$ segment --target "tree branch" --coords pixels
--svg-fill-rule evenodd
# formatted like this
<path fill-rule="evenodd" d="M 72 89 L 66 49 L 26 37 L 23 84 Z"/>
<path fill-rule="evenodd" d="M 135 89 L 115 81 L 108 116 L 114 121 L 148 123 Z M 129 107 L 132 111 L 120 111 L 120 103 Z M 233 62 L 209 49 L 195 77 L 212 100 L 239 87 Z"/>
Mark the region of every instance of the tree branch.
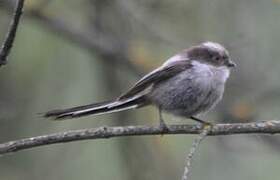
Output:
<path fill-rule="evenodd" d="M 92 54 L 101 56 L 104 55 L 110 56 L 114 56 L 114 60 L 117 62 L 116 65 L 120 65 L 127 68 L 137 75 L 142 76 L 144 73 L 135 66 L 126 54 L 122 54 L 120 49 L 119 42 L 113 41 L 113 39 L 107 37 L 103 34 L 99 32 L 91 31 L 90 32 L 86 31 L 82 31 L 75 28 L 71 24 L 67 23 L 60 19 L 50 17 L 41 12 L 40 9 L 33 9 L 25 12 L 25 16 L 30 19 L 34 20 L 47 29 L 51 32 L 58 35 L 66 40 L 83 48 Z M 5 10 L 11 11 L 11 7 L 12 3 L 8 1 L 3 4 Z"/>
<path fill-rule="evenodd" d="M 4 154 L 8 153 L 50 144 L 62 143 L 74 141 L 94 139 L 100 139 L 116 137 L 127 136 L 153 135 L 182 134 L 199 134 L 203 131 L 203 127 L 199 125 L 170 125 L 168 130 L 163 131 L 157 126 L 136 126 L 114 127 L 103 127 L 87 129 L 69 131 L 34 137 L 13 141 L 7 142 L 0 145 L 0 154 Z M 214 125 L 208 135 L 214 136 L 215 135 L 222 135 L 245 134 L 250 134 L 254 133 L 265 134 L 273 134 L 280 133 L 280 121 L 272 120 L 271 121 L 248 123 L 224 124 L 220 124 Z"/>
<path fill-rule="evenodd" d="M 22 12 L 23 7 L 24 3 L 24 0 L 18 0 L 16 6 L 15 11 L 14 9 L 14 14 L 12 19 L 7 33 L 3 43 L 1 47 L 0 54 L 0 66 L 5 65 L 7 62 L 7 58 L 10 52 L 13 45 L 14 40 L 16 35 L 17 28 L 19 23 Z"/>

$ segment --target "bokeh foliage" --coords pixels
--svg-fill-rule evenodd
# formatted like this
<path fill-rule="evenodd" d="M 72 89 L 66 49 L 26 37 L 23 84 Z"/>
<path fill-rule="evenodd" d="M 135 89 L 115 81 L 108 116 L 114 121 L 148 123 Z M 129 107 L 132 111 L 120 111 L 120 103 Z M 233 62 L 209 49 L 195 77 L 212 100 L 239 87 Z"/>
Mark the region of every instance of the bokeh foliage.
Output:
<path fill-rule="evenodd" d="M 103 126 L 103 125 L 156 124 L 158 116 L 155 108 L 147 108 L 109 115 L 82 118 L 78 121 L 53 122 L 40 117 L 39 113 L 55 108 L 73 106 L 111 99 L 132 85 L 139 77 L 140 71 L 144 73 L 161 64 L 166 59 L 180 50 L 203 41 L 216 41 L 223 44 L 229 49 L 232 59 L 238 64 L 238 68 L 233 71 L 227 86 L 224 98 L 217 108 L 206 117 L 208 121 L 242 122 L 275 119 L 280 119 L 280 79 L 280 53 L 279 49 L 280 9 L 279 1 L 275 0 L 262 1 L 258 0 L 247 1 L 237 0 L 145 0 L 139 1 L 133 0 L 56 0 L 26 0 L 25 13 L 22 19 L 8 65 L 0 69 L 0 141 L 3 142 L 16 139 L 72 129 Z M 0 166 L 0 179 L 12 180 L 23 179 L 69 179 L 121 179 L 179 179 L 183 170 L 185 153 L 190 146 L 193 136 L 175 136 L 153 137 L 134 137 L 92 141 L 87 141 L 41 147 L 1 157 Z M 277 179 L 280 160 L 278 153 L 279 143 L 278 137 L 248 136 L 243 135 L 228 137 L 211 137 L 205 141 L 196 155 L 192 172 L 192 179 L 225 179 L 229 180 L 242 179 Z M 117 61 L 117 56 L 113 53 L 105 54 L 93 49 L 89 50 L 78 43 L 74 43 L 56 31 L 52 31 L 38 19 L 31 17 L 30 11 L 40 11 L 44 16 L 61 21 L 78 31 L 90 35 L 94 33 L 101 37 L 95 41 L 110 41 L 118 52 L 125 57 L 124 63 L 129 63 L 139 70 L 137 73 Z M 3 39 L 11 17 L 11 13 L 5 4 L 10 0 L 0 0 L 0 39 Z M 191 123 L 191 121 L 184 120 L 168 115 L 164 115 L 168 123 Z"/>

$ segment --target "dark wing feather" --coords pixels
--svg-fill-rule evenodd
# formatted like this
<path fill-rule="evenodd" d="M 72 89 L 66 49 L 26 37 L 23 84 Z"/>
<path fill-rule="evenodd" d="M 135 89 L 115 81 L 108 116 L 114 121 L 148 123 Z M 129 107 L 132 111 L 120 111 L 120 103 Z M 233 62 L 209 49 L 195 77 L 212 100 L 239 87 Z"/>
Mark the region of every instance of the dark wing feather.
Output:
<path fill-rule="evenodd" d="M 175 76 L 177 74 L 191 67 L 191 65 L 190 61 L 186 60 L 182 61 L 179 61 L 173 62 L 169 64 L 163 66 L 153 71 L 145 76 L 141 79 L 131 88 L 125 93 L 118 98 L 118 100 L 121 100 L 129 98 L 142 92 L 152 85 L 159 83 L 162 81 Z"/>

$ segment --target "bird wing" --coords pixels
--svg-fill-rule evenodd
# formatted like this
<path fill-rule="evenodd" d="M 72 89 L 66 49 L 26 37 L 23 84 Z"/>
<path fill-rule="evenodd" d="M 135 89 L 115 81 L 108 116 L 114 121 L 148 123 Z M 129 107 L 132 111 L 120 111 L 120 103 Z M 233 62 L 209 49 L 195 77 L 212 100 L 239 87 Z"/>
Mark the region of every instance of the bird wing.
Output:
<path fill-rule="evenodd" d="M 143 93 L 145 94 L 145 91 L 150 87 L 165 80 L 175 76 L 177 74 L 191 67 L 191 65 L 190 61 L 186 60 L 182 60 L 180 61 L 173 61 L 169 63 L 167 63 L 151 72 L 142 78 L 132 87 L 125 93 L 121 95 L 118 99 L 120 101 L 124 100 Z"/>

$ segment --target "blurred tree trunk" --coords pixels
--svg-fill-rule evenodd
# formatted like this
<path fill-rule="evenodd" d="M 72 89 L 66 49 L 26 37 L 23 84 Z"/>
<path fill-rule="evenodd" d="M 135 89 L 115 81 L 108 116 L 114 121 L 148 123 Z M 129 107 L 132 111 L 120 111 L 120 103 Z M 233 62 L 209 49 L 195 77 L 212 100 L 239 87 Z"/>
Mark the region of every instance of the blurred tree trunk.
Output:
<path fill-rule="evenodd" d="M 90 15 L 90 18 L 92 29 L 101 35 L 106 37 L 112 40 L 112 42 L 117 42 L 119 51 L 118 53 L 127 58 L 122 61 L 129 61 L 129 58 L 127 54 L 128 46 L 132 32 L 130 28 L 130 23 L 127 15 L 123 13 L 122 8 L 116 1 L 108 0 L 99 1 L 99 0 L 90 1 L 95 13 Z M 135 138 L 123 138 L 119 140 L 119 149 L 120 155 L 126 170 L 126 175 L 128 180 L 139 180 L 155 178 L 156 179 L 170 179 L 175 176 L 169 169 L 163 170 L 159 174 L 155 171 L 157 165 L 159 165 L 157 157 L 163 157 L 165 156 L 160 154 L 156 157 L 152 153 L 150 147 L 147 147 L 147 143 L 141 138 L 133 139 Z M 101 59 L 107 59 L 107 61 L 103 61 L 104 69 L 103 74 L 99 77 L 103 77 L 103 81 L 107 84 L 108 93 L 111 96 L 118 96 L 123 90 L 119 82 L 124 81 L 119 78 L 126 78 L 118 76 L 118 70 L 114 60 L 116 58 L 114 54 L 106 53 L 108 54 L 102 54 Z M 124 126 L 130 124 L 137 124 L 137 122 L 128 122 L 128 119 L 137 119 L 133 117 L 133 113 L 123 112 L 113 114 L 113 125 Z M 165 167 L 161 163 L 160 167 Z"/>

